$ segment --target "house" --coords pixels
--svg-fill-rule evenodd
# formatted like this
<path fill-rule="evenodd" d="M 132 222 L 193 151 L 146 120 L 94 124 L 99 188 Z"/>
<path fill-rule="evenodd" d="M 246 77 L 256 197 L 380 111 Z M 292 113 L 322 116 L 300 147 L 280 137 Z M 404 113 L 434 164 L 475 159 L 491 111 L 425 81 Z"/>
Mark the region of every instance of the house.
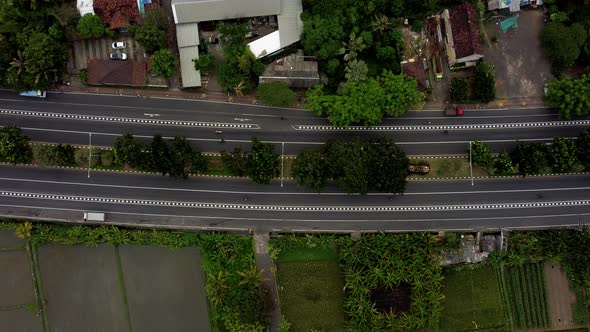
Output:
<path fill-rule="evenodd" d="M 87 63 L 88 76 L 87 83 L 97 85 L 115 85 L 138 86 L 145 86 L 146 82 L 146 62 L 130 60 L 126 61 L 117 61 L 107 60 L 89 59 Z"/>
<path fill-rule="evenodd" d="M 279 59 L 268 65 L 263 73 L 259 78 L 259 83 L 280 82 L 286 82 L 291 88 L 310 88 L 320 83 L 318 68 L 318 64 L 315 60 L 315 58 L 301 55 L 291 55 Z"/>
<path fill-rule="evenodd" d="M 426 72 L 425 70 L 427 66 L 426 59 L 412 58 L 407 60 L 401 61 L 401 71 L 405 76 L 411 77 L 415 79 L 418 85 L 418 89 L 423 92 L 427 90 L 429 83 L 426 78 Z"/>
<path fill-rule="evenodd" d="M 176 29 L 179 51 L 182 83 L 182 87 L 201 87 L 200 73 L 194 69 L 192 59 L 198 58 L 199 33 L 198 24 L 200 22 L 269 16 L 277 16 L 278 31 L 273 32 L 254 41 L 248 45 L 256 57 L 260 58 L 274 53 L 300 40 L 300 36 L 303 31 L 303 24 L 300 17 L 303 10 L 301 0 L 217 0 L 213 1 L 193 0 L 172 0 L 172 8 Z"/>
<path fill-rule="evenodd" d="M 483 52 L 480 46 L 479 39 L 479 29 L 477 21 L 477 17 L 474 4 L 470 2 L 465 2 L 444 10 L 438 17 L 440 22 L 439 26 L 438 37 L 444 44 L 446 50 L 449 66 L 453 69 L 474 66 L 477 61 L 483 58 Z"/>

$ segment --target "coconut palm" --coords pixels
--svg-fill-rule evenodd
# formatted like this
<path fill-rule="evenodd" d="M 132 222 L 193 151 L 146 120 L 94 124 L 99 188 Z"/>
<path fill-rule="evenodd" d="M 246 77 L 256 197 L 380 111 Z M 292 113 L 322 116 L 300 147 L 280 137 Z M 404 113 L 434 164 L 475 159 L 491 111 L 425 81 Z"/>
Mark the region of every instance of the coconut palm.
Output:
<path fill-rule="evenodd" d="M 18 225 L 15 232 L 17 236 L 18 237 L 22 239 L 26 239 L 30 238 L 32 230 L 33 227 L 31 223 L 27 221 Z"/>
<path fill-rule="evenodd" d="M 349 81 L 361 81 L 367 79 L 368 67 L 364 61 L 360 60 L 353 60 L 347 63 L 345 70 L 345 78 Z"/>
<path fill-rule="evenodd" d="M 228 289 L 227 280 L 227 275 L 224 271 L 220 271 L 216 274 L 212 274 L 208 275 L 208 278 L 206 288 L 207 297 L 209 298 L 210 302 L 216 305 L 221 305 Z"/>
<path fill-rule="evenodd" d="M 264 270 L 262 269 L 258 270 L 255 264 L 250 269 L 239 273 L 242 278 L 239 283 L 240 286 L 244 286 L 248 287 L 257 288 L 266 280 L 263 275 Z"/>
<path fill-rule="evenodd" d="M 348 44 L 343 42 L 343 47 L 339 50 L 339 54 L 344 54 L 344 60 L 349 61 L 357 59 L 358 54 L 366 48 L 362 36 L 357 37 L 355 33 L 351 32 Z"/>
<path fill-rule="evenodd" d="M 245 87 L 245 83 L 242 79 L 233 89 L 234 89 L 234 93 L 238 96 L 243 96 L 244 94 Z"/>
<path fill-rule="evenodd" d="M 382 14 L 380 15 L 376 15 L 371 23 L 371 27 L 373 32 L 377 31 L 381 34 L 382 34 L 392 28 L 392 23 L 386 15 Z"/>
<path fill-rule="evenodd" d="M 21 73 L 21 72 L 25 70 L 25 62 L 23 59 L 22 53 L 19 49 L 17 52 L 17 54 L 18 58 L 13 58 L 13 59 L 9 64 L 14 68 L 17 70 L 17 75 L 18 77 Z"/>

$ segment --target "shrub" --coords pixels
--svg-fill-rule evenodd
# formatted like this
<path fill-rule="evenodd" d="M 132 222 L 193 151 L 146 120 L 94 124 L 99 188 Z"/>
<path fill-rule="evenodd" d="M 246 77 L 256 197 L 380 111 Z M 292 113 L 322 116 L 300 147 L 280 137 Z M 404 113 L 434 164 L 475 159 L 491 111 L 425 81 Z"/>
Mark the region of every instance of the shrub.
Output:
<path fill-rule="evenodd" d="M 467 80 L 463 77 L 454 77 L 451 82 L 450 93 L 450 97 L 451 101 L 456 102 L 463 102 L 467 100 L 469 95 L 469 88 Z"/>
<path fill-rule="evenodd" d="M 215 58 L 212 56 L 208 54 L 202 54 L 198 56 L 200 58 L 192 59 L 196 71 L 201 71 L 201 73 L 205 73 L 210 71 L 215 62 Z"/>
<path fill-rule="evenodd" d="M 103 150 L 100 154 L 100 162 L 102 166 L 108 167 L 112 166 L 114 159 L 113 152 L 107 150 Z"/>
<path fill-rule="evenodd" d="M 495 77 L 495 65 L 481 61 L 476 66 L 475 70 L 476 74 L 474 82 L 474 91 L 478 99 L 485 103 L 492 101 L 496 98 Z"/>
<path fill-rule="evenodd" d="M 484 143 L 474 140 L 472 144 L 471 143 L 471 148 L 472 162 L 477 165 L 481 167 L 485 168 L 489 167 L 492 159 L 492 154 L 490 148 Z"/>
<path fill-rule="evenodd" d="M 88 13 L 81 17 L 78 23 L 78 29 L 81 37 L 85 39 L 98 38 L 102 37 L 105 31 L 105 25 L 100 17 L 90 13 Z"/>
<path fill-rule="evenodd" d="M 269 83 L 262 83 L 258 86 L 257 91 L 257 97 L 261 99 L 264 103 L 271 106 L 282 107 L 286 107 L 292 105 L 295 101 L 296 97 L 295 93 L 289 88 L 287 83 L 283 82 L 271 82 Z"/>
<path fill-rule="evenodd" d="M 160 76 L 166 79 L 170 79 L 176 72 L 176 59 L 172 53 L 168 50 L 158 50 L 152 57 L 152 71 L 156 76 Z"/>

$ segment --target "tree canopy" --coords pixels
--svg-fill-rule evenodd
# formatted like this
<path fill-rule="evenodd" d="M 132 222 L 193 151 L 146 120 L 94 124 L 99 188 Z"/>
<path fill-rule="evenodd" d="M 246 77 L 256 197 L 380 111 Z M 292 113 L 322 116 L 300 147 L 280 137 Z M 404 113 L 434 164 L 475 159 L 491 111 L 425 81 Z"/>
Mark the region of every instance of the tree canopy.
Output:
<path fill-rule="evenodd" d="M 561 22 L 555 21 L 548 24 L 543 31 L 542 40 L 546 56 L 555 64 L 568 66 L 573 65 L 580 55 L 587 36 L 586 30 L 583 25 L 579 23 L 575 23 L 570 26 L 567 26 Z"/>
<path fill-rule="evenodd" d="M 485 103 L 492 101 L 496 98 L 495 75 L 495 65 L 485 62 L 481 61 L 475 66 L 475 74 L 474 87 L 473 89 L 476 96 L 480 100 Z"/>
<path fill-rule="evenodd" d="M 302 150 L 297 156 L 292 166 L 292 174 L 295 180 L 299 185 L 313 189 L 319 193 L 324 187 L 327 181 L 327 170 L 326 161 L 324 160 L 320 151 L 308 150 Z"/>
<path fill-rule="evenodd" d="M 296 94 L 289 87 L 287 83 L 283 82 L 271 82 L 267 83 L 262 83 L 258 86 L 257 91 L 257 97 L 262 100 L 266 104 L 271 106 L 282 107 L 292 106 L 296 99 Z"/>
<path fill-rule="evenodd" d="M 163 50 L 156 51 L 152 57 L 152 71 L 156 76 L 160 76 L 166 79 L 170 79 L 176 72 L 176 59 L 170 51 L 166 49 L 161 49 Z"/>
<path fill-rule="evenodd" d="M 255 183 L 266 184 L 270 183 L 270 180 L 279 176 L 280 174 L 279 164 L 280 164 L 279 156 L 273 152 L 273 148 L 272 145 L 260 142 L 256 137 L 253 137 L 251 150 L 248 156 L 248 171 L 250 177 Z"/>
<path fill-rule="evenodd" d="M 157 7 L 150 10 L 145 13 L 135 31 L 134 38 L 145 48 L 147 52 L 152 53 L 162 48 L 166 48 L 166 35 L 168 27 L 168 19 L 158 5 Z"/>
<path fill-rule="evenodd" d="M 590 110 L 590 75 L 586 74 L 579 79 L 564 79 L 555 81 L 548 84 L 548 90 L 546 98 L 550 106 L 557 108 L 561 117 L 565 119 L 568 119 L 575 115 L 578 116 L 589 114 Z"/>
<path fill-rule="evenodd" d="M 105 24 L 99 16 L 89 13 L 88 13 L 81 17 L 78 23 L 78 28 L 80 36 L 85 39 L 98 38 L 102 37 L 105 31 Z"/>
<path fill-rule="evenodd" d="M 6 162 L 14 164 L 31 162 L 32 158 L 32 150 L 29 144 L 29 138 L 23 135 L 21 129 L 13 126 L 6 126 L 1 128 L 0 129 L 0 161 Z"/>

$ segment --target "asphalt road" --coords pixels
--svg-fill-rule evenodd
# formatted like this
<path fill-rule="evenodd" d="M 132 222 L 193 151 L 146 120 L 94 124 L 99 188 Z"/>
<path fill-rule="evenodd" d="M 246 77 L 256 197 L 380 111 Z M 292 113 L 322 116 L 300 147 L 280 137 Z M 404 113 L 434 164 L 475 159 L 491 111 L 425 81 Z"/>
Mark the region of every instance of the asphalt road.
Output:
<path fill-rule="evenodd" d="M 306 229 L 319 230 L 371 230 L 468 229 L 482 230 L 530 226 L 573 225 L 590 222 L 590 176 L 515 178 L 496 180 L 476 180 L 473 187 L 469 181 L 410 181 L 405 195 L 399 196 L 377 193 L 362 196 L 344 194 L 331 187 L 321 194 L 301 190 L 288 180 L 282 188 L 277 181 L 267 186 L 253 184 L 247 180 L 198 177 L 185 180 L 176 180 L 154 175 L 135 175 L 100 172 L 92 172 L 90 179 L 85 172 L 77 170 L 0 166 L 0 212 L 7 215 L 14 214 L 80 221 L 83 210 L 107 212 L 108 221 L 116 223 L 132 223 L 167 226 L 176 225 L 207 228 L 256 229 L 279 231 Z"/>
<path fill-rule="evenodd" d="M 284 154 L 295 154 L 305 148 L 319 148 L 329 139 L 351 139 L 355 137 L 369 138 L 384 135 L 394 140 L 409 154 L 418 155 L 447 154 L 464 154 L 470 141 L 475 139 L 488 142 L 494 151 L 513 148 L 515 140 L 549 142 L 554 136 L 574 137 L 590 125 L 586 118 L 567 122 L 559 122 L 556 113 L 547 109 L 507 110 L 467 110 L 463 118 L 444 117 L 442 111 L 430 111 L 410 112 L 406 117 L 385 119 L 382 125 L 368 129 L 360 128 L 345 130 L 330 127 L 327 120 L 305 111 L 234 104 L 152 98 L 84 95 L 70 94 L 50 94 L 47 99 L 27 99 L 6 91 L 0 91 L 0 100 L 2 107 L 0 114 L 0 125 L 14 125 L 24 128 L 25 133 L 34 140 L 89 145 L 89 132 L 92 132 L 92 142 L 96 145 L 111 145 L 116 137 L 127 132 L 146 139 L 158 133 L 166 137 L 184 136 L 191 140 L 201 151 L 214 152 L 232 149 L 236 146 L 248 147 L 250 138 L 255 136 L 264 141 L 274 143 L 277 149 L 284 142 Z"/>

